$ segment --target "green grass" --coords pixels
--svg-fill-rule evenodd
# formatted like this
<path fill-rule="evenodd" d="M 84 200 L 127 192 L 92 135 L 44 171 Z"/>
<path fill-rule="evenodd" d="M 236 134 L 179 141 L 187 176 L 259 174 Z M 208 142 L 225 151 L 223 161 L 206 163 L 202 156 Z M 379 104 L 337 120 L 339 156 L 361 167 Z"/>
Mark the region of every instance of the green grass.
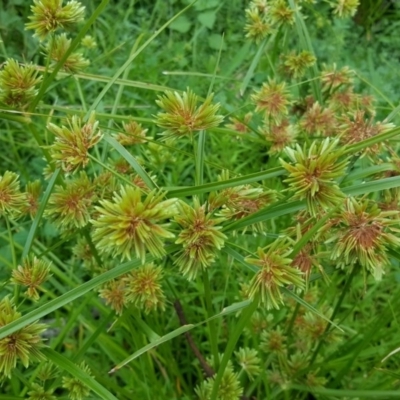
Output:
<path fill-rule="evenodd" d="M 22 63 L 33 62 L 43 78 L 34 97 L 24 109 L 6 103 L 0 76 L 0 178 L 9 170 L 18 174 L 24 194 L 27 183 L 39 179 L 43 185 L 33 217 L 26 212 L 18 218 L 2 205 L 10 201 L 0 185 L 0 378 L 6 353 L 5 343 L 37 322 L 47 324 L 39 361 L 33 357 L 26 369 L 19 359 L 10 377 L 3 377 L 0 399 L 40 399 L 32 396 L 38 384 L 61 400 L 78 393 L 65 388 L 66 377 L 78 379 L 90 394 L 75 399 L 198 399 L 202 400 L 267 399 L 358 399 L 399 397 L 399 353 L 384 358 L 399 347 L 400 254 L 396 240 L 399 231 L 398 86 L 396 35 L 390 24 L 397 24 L 398 6 L 363 2 L 354 18 L 338 19 L 325 2 L 296 9 L 296 1 L 283 2 L 294 11 L 293 24 L 280 26 L 257 44 L 245 37 L 245 5 L 238 0 L 159 1 L 81 1 L 86 7 L 86 20 L 71 28 L 72 45 L 53 66 L 38 42 L 24 27 L 30 12 L 30 2 L 10 0 L 0 6 L 0 65 L 12 57 Z M 192 280 L 178 264 L 183 245 L 175 240 L 198 229 L 200 218 L 179 215 L 162 220 L 176 237 L 164 239 L 164 257 L 147 251 L 145 260 L 138 259 L 132 247 L 131 261 L 103 250 L 119 248 L 111 238 L 103 247 L 93 234 L 106 203 L 115 204 L 121 186 L 140 187 L 143 196 L 151 190 L 162 190 L 164 200 L 182 201 L 193 207 L 195 196 L 206 205 L 203 211 L 224 236 L 224 246 L 204 250 L 214 255 L 209 267 L 199 269 Z M 290 162 L 290 154 L 282 150 L 274 152 L 268 133 L 285 118 L 298 135 L 286 144 L 293 149 L 296 142 L 307 153 L 311 143 L 325 140 L 326 131 L 307 132 L 304 122 L 313 101 L 332 111 L 336 122 L 333 136 L 340 138 L 337 162 L 349 160 L 341 175 L 326 185 L 336 184 L 343 196 L 313 215 L 298 186 L 290 186 L 288 171 L 279 160 Z M 47 124 L 66 125 L 65 118 L 77 115 L 86 123 L 94 110 L 104 137 L 90 152 L 85 170 L 90 182 L 87 224 L 77 226 L 77 216 L 67 225 L 60 210 L 56 219 L 50 215 L 57 197 L 80 173 L 69 174 L 54 159 L 54 137 Z M 224 120 L 219 126 L 207 126 L 189 135 L 180 134 L 175 140 L 163 140 L 157 101 L 168 89 L 182 96 L 189 87 L 199 96 L 199 105 L 212 93 Z M 370 212 L 383 244 L 376 245 L 368 267 L 359 254 L 350 261 L 342 254 L 335 258 L 346 220 L 346 196 L 368 205 L 363 215 Z M 257 250 L 278 242 L 271 268 L 285 275 L 285 258 L 294 264 L 302 257 L 313 256 L 304 291 L 289 274 L 278 291 L 283 298 L 279 309 L 267 309 L 259 288 L 250 296 L 260 269 Z M 162 269 L 163 307 L 147 312 L 150 306 L 138 296 L 125 304 L 120 315 L 99 294 L 115 281 L 125 285 L 125 301 L 143 265 L 153 263 Z M 354 93 L 375 96 L 374 113 L 362 104 L 361 96 L 345 112 L 334 108 L 334 96 L 344 88 L 329 91 L 321 78 L 325 64 L 354 67 Z M 37 303 L 25 295 L 26 286 L 13 284 L 11 275 L 29 254 L 50 263 L 50 277 L 39 286 L 40 297 Z M 270 77 L 285 84 L 292 103 L 276 119 L 256 110 L 257 100 L 253 96 Z M 347 128 L 359 111 L 364 123 L 373 125 L 388 118 L 394 125 L 346 142 Z M 317 57 L 317 62 L 297 78 L 285 63 L 285 55 L 305 50 Z M 140 145 L 123 145 L 116 136 L 133 120 L 148 130 Z M 90 60 L 90 67 L 73 75 L 62 69 L 68 56 L 78 49 Z M 240 363 L 238 349 L 255 350 L 258 360 Z M 21 316 L 7 320 L 6 299 L 11 299 Z M 80 40 L 90 33 L 98 47 L 84 50 Z M 53 365 L 55 374 L 42 379 L 47 361 Z M 385 272 L 380 281 L 373 279 L 380 260 Z M 185 217 L 195 228 L 190 232 L 178 220 Z M 376 216 L 371 208 L 396 210 Z M 240 122 L 247 132 L 241 134 L 232 125 Z M 213 231 L 199 246 L 218 234 Z M 268 299 L 277 294 L 266 288 Z M 138 212 L 130 202 L 128 212 Z"/>

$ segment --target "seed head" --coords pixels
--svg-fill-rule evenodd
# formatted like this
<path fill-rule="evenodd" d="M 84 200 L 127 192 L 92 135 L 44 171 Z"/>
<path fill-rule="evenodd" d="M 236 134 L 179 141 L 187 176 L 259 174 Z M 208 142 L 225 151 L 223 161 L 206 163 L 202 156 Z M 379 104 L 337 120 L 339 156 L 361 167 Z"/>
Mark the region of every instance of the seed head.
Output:
<path fill-rule="evenodd" d="M 46 210 L 44 215 L 51 218 L 55 223 L 58 226 L 64 229 L 82 228 L 88 224 L 91 214 L 93 204 L 96 200 L 93 183 L 89 179 L 85 173 L 81 171 L 80 176 L 66 182 L 65 186 L 56 186 L 54 193 L 50 196 Z"/>
<path fill-rule="evenodd" d="M 48 279 L 50 270 L 51 262 L 47 262 L 43 260 L 40 260 L 34 256 L 25 259 L 22 265 L 19 265 L 18 268 L 12 271 L 12 276 L 11 281 L 15 284 L 27 286 L 26 296 L 36 301 L 39 300 L 39 295 L 38 291 L 40 285 L 41 285 Z"/>
<path fill-rule="evenodd" d="M 267 16 L 264 9 L 260 9 L 259 7 L 255 6 L 251 6 L 245 11 L 246 15 L 246 24 L 244 28 L 245 34 L 246 32 L 246 37 L 255 42 L 258 43 L 273 32 L 271 23 L 267 20 Z"/>
<path fill-rule="evenodd" d="M 197 107 L 199 100 L 198 96 L 188 88 L 186 92 L 181 96 L 178 92 L 166 91 L 164 96 L 159 96 L 156 102 L 159 107 L 166 111 L 163 113 L 158 113 L 156 117 L 156 124 L 165 130 L 162 134 L 166 138 L 177 138 L 189 135 L 196 131 L 200 131 L 212 128 L 217 126 L 222 122 L 223 117 L 217 114 L 220 104 L 212 104 L 213 95 L 209 95 L 204 102 L 204 103 Z"/>
<path fill-rule="evenodd" d="M 45 359 L 39 350 L 43 346 L 40 334 L 45 331 L 46 326 L 35 322 L 7 336 L 0 340 L 0 373 L 6 377 L 11 378 L 11 372 L 16 366 L 19 359 L 26 369 L 32 360 L 39 361 Z M 16 308 L 7 296 L 0 301 L 0 328 L 5 326 L 21 317 L 21 313 L 17 312 Z"/>
<path fill-rule="evenodd" d="M 56 398 L 53 394 L 53 390 L 50 390 L 52 389 L 47 390 L 42 386 L 36 383 L 32 383 L 31 385 L 31 389 L 28 393 L 29 396 L 27 400 L 56 400 Z"/>
<path fill-rule="evenodd" d="M 127 123 L 123 123 L 123 127 L 124 131 L 123 133 L 121 132 L 115 135 L 116 140 L 123 145 L 126 146 L 141 144 L 146 143 L 146 134 L 148 130 L 143 128 L 141 124 L 133 120 Z"/>
<path fill-rule="evenodd" d="M 183 202 L 178 203 L 178 214 L 174 219 L 182 228 L 176 242 L 178 244 L 182 244 L 182 250 L 178 253 L 179 257 L 175 260 L 175 264 L 179 266 L 181 272 L 190 280 L 195 279 L 200 272 L 208 267 L 214 262 L 216 254 L 223 246 L 226 237 L 221 231 L 221 227 L 217 225 L 225 219 L 222 218 L 214 219 L 210 213 L 207 213 L 205 205 L 200 206 L 199 200 L 195 196 L 194 201 L 194 206 L 192 207 Z"/>
<path fill-rule="evenodd" d="M 270 11 L 268 13 L 273 23 L 279 25 L 293 25 L 294 21 L 294 11 L 290 8 L 285 0 L 275 0 L 271 5 Z"/>
<path fill-rule="evenodd" d="M 357 10 L 358 7 L 360 3 L 359 0 L 336 0 L 336 5 L 334 9 L 334 13 L 341 17 L 341 18 L 352 17 L 356 14 Z"/>
<path fill-rule="evenodd" d="M 324 108 L 316 101 L 306 112 L 300 122 L 300 127 L 308 134 L 312 136 L 324 135 L 325 136 L 332 136 L 337 132 L 338 128 L 336 119 L 334 113 L 330 108 Z"/>
<path fill-rule="evenodd" d="M 155 310 L 158 308 L 164 311 L 165 307 L 165 297 L 161 285 L 163 273 L 161 267 L 157 267 L 152 263 L 150 263 L 138 268 L 125 277 L 126 287 L 126 301 L 132 303 L 137 307 L 144 310 L 147 313 Z"/>
<path fill-rule="evenodd" d="M 165 228 L 169 225 L 159 223 L 173 216 L 176 212 L 176 199 L 162 200 L 165 193 L 153 191 L 143 199 L 139 188 L 127 186 L 121 188 L 120 193 L 115 193 L 112 201 L 106 200 L 100 201 L 101 207 L 96 207 L 99 216 L 92 221 L 95 229 L 93 235 L 93 239 L 100 251 L 114 256 L 121 255 L 123 259 L 131 259 L 132 252 L 144 262 L 148 250 L 154 257 L 161 257 L 165 255 L 164 240 L 175 236 Z"/>
<path fill-rule="evenodd" d="M 338 70 L 335 62 L 331 67 L 325 66 L 324 70 L 321 73 L 321 79 L 323 86 L 323 90 L 330 93 L 336 91 L 339 87 L 343 86 L 347 86 L 351 85 L 353 81 L 354 71 L 350 69 L 350 68 L 346 66 Z"/>
<path fill-rule="evenodd" d="M 87 123 L 83 124 L 82 120 L 77 115 L 67 119 L 68 127 L 64 126 L 59 127 L 53 123 L 49 123 L 47 127 L 55 136 L 55 142 L 50 147 L 50 153 L 53 159 L 56 160 L 56 164 L 60 167 L 67 173 L 74 173 L 80 168 L 86 167 L 89 161 L 88 153 L 89 149 L 96 145 L 102 139 L 102 135 L 98 128 L 99 122 L 95 120 L 95 114 L 93 111 Z"/>
<path fill-rule="evenodd" d="M 245 261 L 259 268 L 259 270 L 251 281 L 249 292 L 249 297 L 253 298 L 259 298 L 260 303 L 266 306 L 268 310 L 274 308 L 279 309 L 280 304 L 283 304 L 283 297 L 279 287 L 289 285 L 293 285 L 301 289 L 304 287 L 304 281 L 302 277 L 302 272 L 291 266 L 292 260 L 287 257 L 291 252 L 291 250 L 286 239 L 280 238 L 264 249 L 258 248 L 258 258 L 247 257 Z"/>
<path fill-rule="evenodd" d="M 44 40 L 48 34 L 53 32 L 60 28 L 65 29 L 69 29 L 74 25 L 83 20 L 85 8 L 80 2 L 73 0 L 68 2 L 64 7 L 62 6 L 63 0 L 34 0 L 34 5 L 31 6 L 32 15 L 27 18 L 31 21 L 25 25 L 27 29 L 31 29 L 35 30 L 34 36 L 38 37 L 40 40 Z"/>
<path fill-rule="evenodd" d="M 246 373 L 250 380 L 254 380 L 255 377 L 259 375 L 260 371 L 260 365 L 261 361 L 256 350 L 246 347 L 244 348 L 239 348 L 239 350 L 234 353 L 238 363 L 241 367 L 244 372 Z"/>
<path fill-rule="evenodd" d="M 115 311 L 117 315 L 121 315 L 124 307 L 127 302 L 127 297 L 126 299 L 127 291 L 126 284 L 124 279 L 119 279 L 108 282 L 104 286 L 99 292 L 101 298 L 105 299 L 107 305 L 109 305 Z"/>
<path fill-rule="evenodd" d="M 27 204 L 23 212 L 30 215 L 32 219 L 34 218 L 36 214 L 39 207 L 39 198 L 42 190 L 42 186 L 40 180 L 36 180 L 32 182 L 28 182 L 26 186 L 26 196 Z"/>
<path fill-rule="evenodd" d="M 338 215 L 340 222 L 335 233 L 326 243 L 334 242 L 334 248 L 331 254 L 331 258 L 336 261 L 338 266 L 343 268 L 357 262 L 365 269 L 373 274 L 376 280 L 380 280 L 384 271 L 384 267 L 389 266 L 390 262 L 387 255 L 387 248 L 391 246 L 400 246 L 400 239 L 398 236 L 400 220 L 397 210 L 393 211 L 381 211 L 375 203 L 371 201 L 365 200 L 358 201 L 353 198 L 347 198 L 344 208 Z"/>
<path fill-rule="evenodd" d="M 252 95 L 251 97 L 256 106 L 256 111 L 264 113 L 265 117 L 274 119 L 276 121 L 280 121 L 288 112 L 287 106 L 290 104 L 288 91 L 287 91 L 285 83 L 277 83 L 274 79 L 269 79 L 268 83 L 264 83 L 259 91 Z"/>
<path fill-rule="evenodd" d="M 90 390 L 83 382 L 78 379 L 74 377 L 62 377 L 62 386 L 69 391 L 68 395 L 71 400 L 82 400 L 88 397 Z M 88 375 L 92 376 L 90 368 L 83 361 L 80 365 L 80 368 Z"/>
<path fill-rule="evenodd" d="M 67 35 L 64 33 L 56 36 L 45 45 L 45 51 L 53 62 L 55 64 L 59 62 L 63 57 L 68 50 L 71 45 L 72 40 L 67 38 Z M 63 69 L 67 72 L 73 74 L 81 72 L 84 69 L 89 66 L 90 62 L 84 58 L 82 52 L 76 51 L 70 54 L 67 59 L 63 65 Z"/>
<path fill-rule="evenodd" d="M 334 180 L 342 176 L 345 172 L 347 164 L 347 159 L 340 161 L 343 150 L 337 149 L 338 143 L 338 139 L 327 138 L 320 142 L 314 141 L 308 149 L 306 145 L 302 148 L 296 144 L 296 149 L 286 148 L 285 152 L 292 162 L 292 165 L 280 159 L 282 165 L 289 173 L 289 178 L 284 181 L 289 183 L 291 189 L 294 193 L 293 198 L 299 200 L 306 199 L 307 203 L 307 209 L 312 216 L 316 216 L 321 208 L 325 210 L 335 206 L 342 202 L 344 195 L 337 184 Z"/>
<path fill-rule="evenodd" d="M 7 171 L 1 176 L 0 174 L 0 217 L 4 215 L 10 216 L 11 218 L 15 218 L 19 216 L 27 205 L 26 196 L 20 191 L 19 176 L 13 172 Z"/>
<path fill-rule="evenodd" d="M 7 59 L 0 73 L 0 102 L 5 104 L 13 108 L 23 109 L 27 107 L 33 98 L 37 95 L 38 91 L 36 87 L 42 78 L 33 64 L 20 65 L 15 59 Z"/>
<path fill-rule="evenodd" d="M 304 76 L 306 72 L 306 70 L 315 64 L 316 60 L 315 56 L 311 53 L 305 50 L 297 54 L 293 52 L 284 56 L 283 57 L 283 68 L 286 73 L 292 78 L 296 79 L 300 78 Z"/>
<path fill-rule="evenodd" d="M 284 148 L 290 145 L 294 144 L 297 134 L 295 125 L 290 124 L 289 120 L 285 118 L 282 121 L 278 122 L 271 121 L 270 123 L 266 123 L 262 128 L 262 132 L 265 136 L 266 141 L 268 142 L 270 146 L 269 148 L 268 153 L 272 155 L 281 153 Z"/>

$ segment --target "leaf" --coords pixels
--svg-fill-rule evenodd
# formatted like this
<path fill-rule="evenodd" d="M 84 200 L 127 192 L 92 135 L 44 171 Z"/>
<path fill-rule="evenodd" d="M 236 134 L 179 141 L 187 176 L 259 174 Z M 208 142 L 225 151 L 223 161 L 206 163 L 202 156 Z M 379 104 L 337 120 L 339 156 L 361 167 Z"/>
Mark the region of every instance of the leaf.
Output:
<path fill-rule="evenodd" d="M 110 374 L 115 372 L 123 367 L 130 362 L 137 358 L 141 355 L 155 347 L 176 337 L 194 328 L 197 325 L 189 324 L 181 327 L 165 335 L 143 347 L 130 356 L 119 364 L 109 371 Z"/>
<path fill-rule="evenodd" d="M 191 22 L 190 21 L 186 16 L 182 15 L 169 25 L 170 29 L 177 31 L 181 33 L 186 33 L 190 30 L 191 26 Z"/>
<path fill-rule="evenodd" d="M 216 15 L 215 11 L 205 11 L 207 12 L 200 13 L 197 18 L 202 25 L 210 29 L 212 29 L 214 25 L 216 19 Z"/>
<path fill-rule="evenodd" d="M 226 50 L 226 44 L 223 40 L 223 36 L 219 34 L 211 34 L 208 38 L 208 43 L 211 49 L 218 50 Z"/>
<path fill-rule="evenodd" d="M 83 383 L 88 387 L 94 392 L 99 395 L 101 399 L 108 400 L 118 400 L 114 395 L 109 392 L 106 388 L 97 382 L 94 378 L 89 375 L 75 364 L 65 357 L 53 350 L 48 348 L 42 350 L 43 354 L 50 360 L 58 367 L 66 371 L 77 379 Z"/>

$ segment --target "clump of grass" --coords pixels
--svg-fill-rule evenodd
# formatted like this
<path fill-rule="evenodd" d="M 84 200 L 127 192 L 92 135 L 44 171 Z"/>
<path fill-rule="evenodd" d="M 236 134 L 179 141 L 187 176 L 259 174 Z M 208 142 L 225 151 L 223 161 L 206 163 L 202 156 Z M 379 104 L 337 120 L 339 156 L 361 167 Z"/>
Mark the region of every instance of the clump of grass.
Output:
<path fill-rule="evenodd" d="M 400 182 L 397 137 L 400 131 L 392 121 L 397 109 L 387 116 L 385 98 L 374 98 L 362 85 L 355 70 L 333 58 L 320 61 L 313 50 L 318 39 L 307 23 L 326 24 L 332 18 L 352 18 L 359 2 L 344 0 L 315 5 L 312 1 L 254 0 L 244 10 L 241 2 L 196 2 L 171 17 L 161 1 L 151 6 L 129 2 L 114 7 L 120 24 L 106 10 L 107 0 L 95 7 L 94 2 L 35 0 L 25 16 L 27 38 L 33 29 L 37 49 L 8 54 L 6 41 L 0 48 L 4 60 L 0 73 L 0 138 L 5 149 L 0 162 L 0 256 L 1 271 L 0 332 L 0 376 L 4 393 L 15 398 L 52 399 L 60 395 L 79 400 L 92 395 L 101 399 L 166 398 L 225 400 L 258 398 L 353 397 L 398 397 L 393 345 L 398 328 L 392 311 L 399 308 L 398 269 Z M 375 367 L 384 355 L 389 355 L 381 369 Z M 161 71 L 161 63 L 175 71 Z M 224 25 L 226 36 L 218 34 Z"/>

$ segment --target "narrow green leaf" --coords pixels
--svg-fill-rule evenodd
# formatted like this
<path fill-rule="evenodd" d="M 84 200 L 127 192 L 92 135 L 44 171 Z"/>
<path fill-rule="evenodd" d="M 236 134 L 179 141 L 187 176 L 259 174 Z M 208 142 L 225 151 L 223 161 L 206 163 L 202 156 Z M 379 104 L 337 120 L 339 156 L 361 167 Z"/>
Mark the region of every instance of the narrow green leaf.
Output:
<path fill-rule="evenodd" d="M 168 191 L 168 196 L 173 197 L 182 197 L 224 189 L 241 185 L 245 185 L 251 183 L 279 176 L 286 174 L 286 171 L 282 168 L 278 167 L 263 171 L 227 180 L 201 185 L 194 187 L 190 186 L 190 187 L 175 188 L 173 189 L 163 188 Z"/>
<path fill-rule="evenodd" d="M 264 39 L 264 40 L 260 45 L 258 50 L 243 80 L 242 84 L 240 88 L 240 95 L 243 96 L 244 92 L 245 92 L 250 81 L 254 74 L 255 69 L 257 66 L 263 53 L 264 47 L 266 46 L 267 40 L 268 39 Z M 269 39 L 272 40 L 275 36 L 273 36 Z"/>
<path fill-rule="evenodd" d="M 43 354 L 57 366 L 61 369 L 66 371 L 77 379 L 83 383 L 104 400 L 118 400 L 115 396 L 108 391 L 105 387 L 100 384 L 93 378 L 75 364 L 65 357 L 51 349 L 47 348 L 42 350 Z"/>
<path fill-rule="evenodd" d="M 108 143 L 128 162 L 145 183 L 150 189 L 154 189 L 158 187 L 155 183 L 143 168 L 137 161 L 119 142 L 109 135 L 105 135 L 104 140 Z"/>
<path fill-rule="evenodd" d="M 291 291 L 286 288 L 282 287 L 281 291 L 290 297 L 291 297 L 297 302 L 301 305 L 317 315 L 342 332 L 344 332 L 344 330 L 328 318 L 323 315 L 319 311 L 304 300 Z"/>
<path fill-rule="evenodd" d="M 130 356 L 119 364 L 109 371 L 110 374 L 115 372 L 123 367 L 130 362 L 137 358 L 141 355 L 155 347 L 176 337 L 194 328 L 197 325 L 189 324 L 181 327 L 165 335 L 143 347 Z"/>
<path fill-rule="evenodd" d="M 386 178 L 378 180 L 366 182 L 359 184 L 347 187 L 341 190 L 346 194 L 354 196 L 385 190 L 400 187 L 400 177 L 396 176 L 394 177 Z"/>
<path fill-rule="evenodd" d="M 56 169 L 53 174 L 51 178 L 41 201 L 40 206 L 35 217 L 28 234 L 24 247 L 22 254 L 22 259 L 24 259 L 29 253 L 33 244 L 35 237 L 36 232 L 41 220 L 44 211 L 50 196 L 53 190 L 53 188 L 58 177 L 61 169 Z"/>

